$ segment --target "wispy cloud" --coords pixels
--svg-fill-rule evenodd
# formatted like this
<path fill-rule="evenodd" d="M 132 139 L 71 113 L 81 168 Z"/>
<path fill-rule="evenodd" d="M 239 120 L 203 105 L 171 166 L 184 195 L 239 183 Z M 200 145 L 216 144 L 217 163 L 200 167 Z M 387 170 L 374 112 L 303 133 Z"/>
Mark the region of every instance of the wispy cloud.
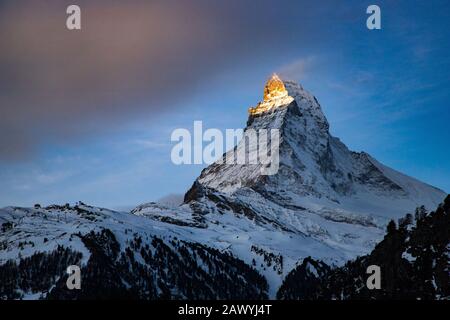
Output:
<path fill-rule="evenodd" d="M 142 139 L 136 139 L 138 140 L 134 140 L 133 143 L 134 144 L 146 149 L 157 149 L 166 148 L 170 146 L 170 144 L 168 143 L 164 143 L 150 140 Z"/>
<path fill-rule="evenodd" d="M 303 57 L 282 66 L 275 71 L 281 76 L 286 79 L 292 80 L 299 81 L 303 80 L 308 77 L 308 73 L 312 70 L 317 60 L 317 56 L 306 56 L 308 57 Z"/>

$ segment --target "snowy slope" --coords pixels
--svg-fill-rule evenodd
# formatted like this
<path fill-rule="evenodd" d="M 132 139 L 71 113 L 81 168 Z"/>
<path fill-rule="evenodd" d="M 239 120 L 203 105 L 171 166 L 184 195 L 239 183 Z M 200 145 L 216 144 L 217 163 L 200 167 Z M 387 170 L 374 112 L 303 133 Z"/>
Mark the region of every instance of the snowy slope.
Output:
<path fill-rule="evenodd" d="M 9 207 L 0 210 L 2 226 L 12 225 L 0 233 L 0 266 L 9 260 L 20 261 L 38 252 L 51 252 L 62 246 L 81 253 L 83 257 L 81 264 L 85 265 L 92 255 L 81 239 L 92 231 L 99 232 L 106 229 L 112 232 L 120 245 L 122 251 L 128 248 L 135 238 L 150 239 L 155 236 L 162 239 L 168 243 L 174 239 L 203 244 L 220 251 L 229 253 L 257 269 L 269 282 L 269 294 L 273 298 L 283 278 L 295 265 L 299 258 L 307 256 L 314 256 L 332 264 L 340 265 L 354 255 L 362 253 L 364 249 L 350 246 L 344 255 L 342 250 L 336 250 L 332 243 L 326 244 L 306 234 L 315 232 L 320 235 L 317 225 L 309 221 L 307 225 L 296 224 L 304 232 L 283 232 L 276 228 L 260 225 L 244 216 L 230 212 L 226 214 L 213 213 L 204 218 L 208 228 L 201 225 L 173 224 L 174 220 L 161 221 L 161 211 L 155 216 L 156 211 L 154 204 L 139 207 L 135 214 L 113 211 L 81 204 L 68 207 L 53 206 L 44 208 L 27 208 Z M 171 218 L 185 219 L 176 211 L 171 211 Z M 367 241 L 371 241 L 365 233 L 365 228 L 361 228 L 360 237 L 367 237 Z M 195 213 L 187 207 L 182 207 L 180 211 Z M 374 227 L 373 229 L 381 236 L 382 231 Z M 135 253 L 136 259 L 143 260 Z"/>
<path fill-rule="evenodd" d="M 30 208 L 8 207 L 0 210 L 1 223 L 0 236 L 0 269 L 13 261 L 18 264 L 30 258 L 37 259 L 36 254 L 46 253 L 64 261 L 56 252 L 61 247 L 68 248 L 74 253 L 82 253 L 82 259 L 76 264 L 85 269 L 90 262 L 92 271 L 92 253 L 98 254 L 105 246 L 105 256 L 100 257 L 103 264 L 98 265 L 98 260 L 93 266 L 102 268 L 90 272 L 107 274 L 111 264 L 116 263 L 128 270 L 133 270 L 138 263 L 140 270 L 147 270 L 145 274 L 131 273 L 132 277 L 137 279 L 134 290 L 140 290 L 139 284 L 147 281 L 154 282 L 150 287 L 161 294 L 161 274 L 170 280 L 180 276 L 169 271 L 183 268 L 188 276 L 177 281 L 185 285 L 186 279 L 204 275 L 212 275 L 211 269 L 238 283 L 243 280 L 241 295 L 259 284 L 248 282 L 258 276 L 256 272 L 239 260 L 235 260 L 229 248 L 235 242 L 239 247 L 245 243 L 245 237 L 235 239 L 231 234 L 239 235 L 230 230 L 210 229 L 175 225 L 157 221 L 142 215 L 113 211 L 79 203 L 73 206 L 53 206 L 42 208 Z M 201 297 L 222 299 L 227 298 L 242 298 L 236 290 L 237 297 L 231 291 L 228 295 L 214 288 L 214 283 L 205 283 L 203 290 L 208 290 L 207 295 L 203 295 L 199 292 L 193 292 L 194 297 Z M 68 265 L 54 265 L 43 270 L 51 273 L 44 276 L 56 277 L 54 285 L 63 276 Z M 36 284 L 32 292 L 22 292 L 21 298 L 30 299 L 45 298 L 51 288 L 40 290 Z M 0 283 L 0 300 L 5 293 L 1 289 L 3 284 L 8 288 L 17 286 L 18 292 L 25 281 L 15 282 L 16 276 L 13 275 L 12 283 Z M 172 297 L 193 298 L 179 293 L 180 289 L 175 282 L 163 284 L 170 287 Z M 24 269 L 17 278 L 36 271 L 32 269 Z M 190 265 L 182 266 L 186 259 L 185 254 L 190 251 Z M 127 287 L 131 286 L 129 279 L 123 278 L 123 284 Z M 116 243 L 120 254 L 110 252 Z M 52 275 L 52 268 L 57 272 L 60 267 L 59 274 Z M 112 236 L 103 236 L 105 230 Z M 216 254 L 208 248 L 219 250 Z M 39 282 L 40 276 L 31 280 Z M 96 245 L 93 251 L 88 245 Z M 155 238 L 159 242 L 155 246 Z M 4 276 L 9 276 L 0 274 L 0 279 Z M 219 252 L 226 254 L 221 256 Z"/>

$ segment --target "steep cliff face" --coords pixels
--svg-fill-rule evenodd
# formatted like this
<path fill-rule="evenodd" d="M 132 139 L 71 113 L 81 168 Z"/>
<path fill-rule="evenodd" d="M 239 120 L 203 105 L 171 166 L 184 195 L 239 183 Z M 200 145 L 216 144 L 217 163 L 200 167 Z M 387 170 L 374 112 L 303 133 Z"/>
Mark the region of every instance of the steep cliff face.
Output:
<path fill-rule="evenodd" d="M 267 83 L 264 90 L 264 100 L 249 110 L 249 119 L 242 141 L 238 144 L 237 148 L 224 155 L 223 159 L 233 156 L 236 151 L 243 151 L 250 158 L 256 158 L 259 146 L 247 143 L 248 131 L 264 129 L 276 129 L 280 130 L 279 169 L 275 175 L 261 175 L 262 164 L 231 164 L 225 160 L 214 164 L 204 170 L 197 180 L 200 185 L 231 195 L 239 195 L 242 189 L 248 188 L 264 196 L 268 201 L 272 201 L 285 207 L 297 207 L 310 209 L 314 211 L 323 210 L 327 211 L 336 209 L 358 214 L 369 214 L 385 217 L 400 216 L 420 205 L 433 209 L 445 196 L 444 192 L 400 173 L 383 165 L 366 153 L 351 152 L 340 140 L 329 133 L 329 125 L 316 98 L 306 91 L 299 85 L 290 81 L 283 81 L 275 75 Z"/>

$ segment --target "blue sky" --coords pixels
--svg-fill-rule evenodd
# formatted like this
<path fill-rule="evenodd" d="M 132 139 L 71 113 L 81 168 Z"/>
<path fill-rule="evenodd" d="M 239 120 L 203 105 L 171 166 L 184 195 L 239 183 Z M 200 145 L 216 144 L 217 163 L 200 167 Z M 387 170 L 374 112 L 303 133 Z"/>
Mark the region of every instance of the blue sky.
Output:
<path fill-rule="evenodd" d="M 319 5 L 312 1 L 282 1 L 272 11 L 267 7 L 258 8 L 251 0 L 241 6 L 231 0 L 230 6 L 236 5 L 240 12 L 225 10 L 218 5 L 208 8 L 198 1 L 207 16 L 210 10 L 218 10 L 220 19 L 213 19 L 214 38 L 227 35 L 208 43 L 198 42 L 192 52 L 169 48 L 162 55 L 174 54 L 180 63 L 174 77 L 189 74 L 184 80 L 190 85 L 172 80 L 154 60 L 146 61 L 149 72 L 156 74 L 156 78 L 139 77 L 139 84 L 121 91 L 116 88 L 110 90 L 121 94 L 113 109 L 101 109 L 101 99 L 97 108 L 81 109 L 89 100 L 76 100 L 70 113 L 61 113 L 61 119 L 47 115 L 38 119 L 39 125 L 29 130 L 33 148 L 25 145 L 16 157 L 0 157 L 0 206 L 62 203 L 79 201 L 106 207 L 123 208 L 154 200 L 171 193 L 184 193 L 200 173 L 202 165 L 172 165 L 170 134 L 176 128 L 191 129 L 195 120 L 202 120 L 205 128 L 243 128 L 247 119 L 247 108 L 261 100 L 264 82 L 275 71 L 298 82 L 317 97 L 329 121 L 332 134 L 340 138 L 351 150 L 367 152 L 385 164 L 444 190 L 450 193 L 450 152 L 448 146 L 450 134 L 450 57 L 450 3 L 446 1 L 417 2 L 413 1 L 325 1 Z M 382 30 L 369 31 L 365 25 L 367 17 L 365 10 L 369 4 L 379 4 L 382 15 Z M 1 135 L 13 142 L 17 132 L 28 131 L 12 122 Z M 157 97 L 151 90 L 161 80 L 164 94 Z M 229 36 L 227 29 L 237 25 L 243 34 Z M 150 98 L 136 94 L 138 87 L 153 93 Z M 211 49 L 211 55 L 198 56 L 197 48 Z M 9 66 L 5 57 L 0 55 L 0 67 Z M 127 61 L 122 70 L 135 70 Z M 33 109 L 38 115 L 40 104 L 38 100 Z M 119 115 L 110 121 L 108 115 L 115 112 Z M 68 123 L 64 126 L 55 126 L 62 119 Z M 67 131 L 68 126 L 78 130 Z M 6 104 L 1 104 L 7 114 Z M 128 78 L 135 74 L 129 71 Z"/>

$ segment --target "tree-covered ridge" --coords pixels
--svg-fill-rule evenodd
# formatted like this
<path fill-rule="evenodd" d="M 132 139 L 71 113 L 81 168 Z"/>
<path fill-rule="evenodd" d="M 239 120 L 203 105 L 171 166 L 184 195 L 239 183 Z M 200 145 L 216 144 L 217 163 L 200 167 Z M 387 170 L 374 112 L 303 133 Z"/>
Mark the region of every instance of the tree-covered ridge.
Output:
<path fill-rule="evenodd" d="M 306 259 L 289 274 L 280 288 L 277 296 L 281 299 L 336 299 L 340 300 L 353 299 L 446 299 L 450 298 L 450 270 L 449 266 L 450 254 L 450 194 L 435 211 L 428 214 L 423 207 L 417 208 L 414 217 L 410 213 L 396 223 L 392 220 L 387 227 L 387 233 L 384 238 L 374 249 L 370 254 L 348 262 L 343 267 L 327 270 L 323 263 Z M 369 290 L 366 285 L 366 281 L 369 276 L 366 272 L 368 265 L 378 265 L 381 269 L 381 290 Z M 305 271 L 305 262 L 310 265 L 315 264 L 320 271 L 319 277 Z"/>
<path fill-rule="evenodd" d="M 67 266 L 78 264 L 81 260 L 82 254 L 61 246 L 58 246 L 52 253 L 36 253 L 29 257 L 21 259 L 18 263 L 13 260 L 9 260 L 4 264 L 0 266 L 0 299 L 19 299 L 23 298 L 25 294 L 29 294 L 38 293 L 42 299 L 50 289 L 66 271 Z"/>

